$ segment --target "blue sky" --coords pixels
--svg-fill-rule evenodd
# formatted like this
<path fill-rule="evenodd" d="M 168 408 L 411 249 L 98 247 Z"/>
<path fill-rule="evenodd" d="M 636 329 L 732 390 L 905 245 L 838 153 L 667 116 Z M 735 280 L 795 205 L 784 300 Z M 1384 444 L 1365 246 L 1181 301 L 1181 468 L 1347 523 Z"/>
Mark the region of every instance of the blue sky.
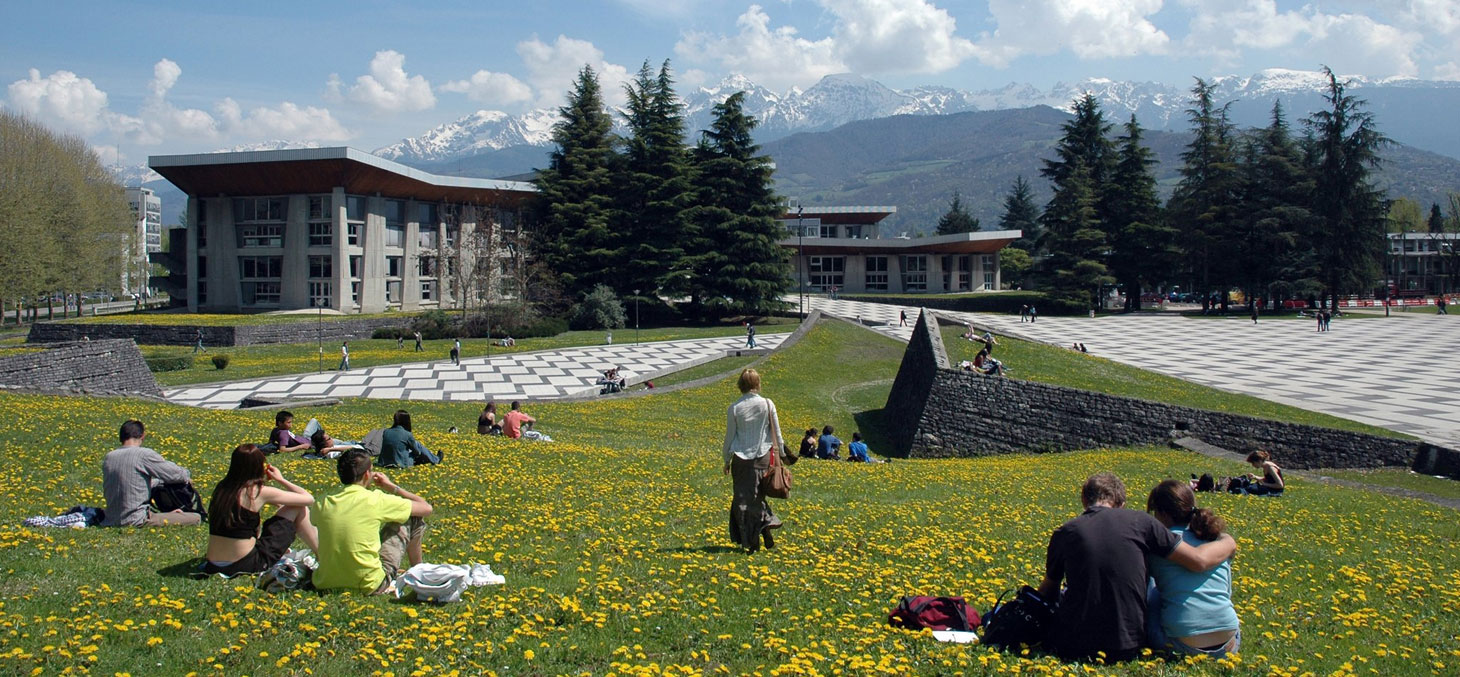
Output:
<path fill-rule="evenodd" d="M 496 2 L 92 2 L 11 0 L 0 13 L 0 74 L 4 106 L 84 137 L 95 146 L 119 149 L 123 163 L 143 163 L 147 154 L 201 151 L 275 139 L 375 148 L 480 109 L 518 112 L 559 103 L 575 71 L 587 62 L 602 73 L 609 93 L 645 60 L 671 59 L 683 91 L 737 73 L 777 91 L 810 86 L 827 73 L 856 72 L 895 87 L 931 84 L 983 90 L 1023 81 L 1041 88 L 1091 77 L 1187 84 L 1193 75 L 1248 74 L 1272 67 L 1312 70 L 1325 63 L 1344 75 L 1460 80 L 1460 0 L 1281 1 L 1269 0 L 643 0 Z"/>

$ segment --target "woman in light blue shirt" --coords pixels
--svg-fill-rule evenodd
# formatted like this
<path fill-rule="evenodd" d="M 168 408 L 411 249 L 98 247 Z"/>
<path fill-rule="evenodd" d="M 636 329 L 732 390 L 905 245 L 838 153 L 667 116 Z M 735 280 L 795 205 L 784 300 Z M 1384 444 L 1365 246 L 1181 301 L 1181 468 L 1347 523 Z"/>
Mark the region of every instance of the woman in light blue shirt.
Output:
<path fill-rule="evenodd" d="M 1148 558 L 1147 566 L 1152 580 L 1148 593 L 1147 629 L 1148 643 L 1154 650 L 1221 658 L 1240 649 L 1240 624 L 1231 600 L 1231 559 L 1208 571 L 1194 573 L 1163 558 Z M 1147 511 L 1190 545 L 1197 546 L 1220 537 L 1226 528 L 1225 521 L 1208 508 L 1196 508 L 1194 494 L 1188 482 L 1168 479 L 1157 485 L 1148 496 Z"/>
<path fill-rule="evenodd" d="M 774 403 L 760 394 L 761 376 L 753 369 L 746 369 L 740 374 L 738 386 L 743 395 L 727 410 L 727 427 L 722 448 L 723 473 L 733 477 L 733 494 L 729 523 L 730 538 L 749 553 L 758 551 L 763 537 L 767 549 L 776 547 L 770 530 L 781 527 L 781 521 L 775 516 L 760 489 L 760 477 L 769 469 L 773 452 L 786 459 L 785 448 Z"/>

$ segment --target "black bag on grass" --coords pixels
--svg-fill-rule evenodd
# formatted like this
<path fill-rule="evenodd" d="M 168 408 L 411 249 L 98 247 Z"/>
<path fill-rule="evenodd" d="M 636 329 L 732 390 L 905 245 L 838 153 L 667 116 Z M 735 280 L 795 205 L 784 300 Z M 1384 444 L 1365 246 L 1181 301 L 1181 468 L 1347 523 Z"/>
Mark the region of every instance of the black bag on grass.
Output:
<path fill-rule="evenodd" d="M 1023 645 L 1034 646 L 1044 639 L 1047 629 L 1052 626 L 1054 610 L 1052 606 L 1040 596 L 1038 592 L 1029 586 L 1023 586 L 1009 603 L 1002 602 L 1008 591 L 1000 596 L 993 607 L 983 617 L 981 644 L 1008 647 Z"/>
<path fill-rule="evenodd" d="M 150 494 L 151 504 L 154 510 L 159 513 L 166 513 L 178 510 L 199 514 L 205 523 L 207 519 L 207 513 L 200 495 L 190 482 L 162 484 L 152 488 Z"/>

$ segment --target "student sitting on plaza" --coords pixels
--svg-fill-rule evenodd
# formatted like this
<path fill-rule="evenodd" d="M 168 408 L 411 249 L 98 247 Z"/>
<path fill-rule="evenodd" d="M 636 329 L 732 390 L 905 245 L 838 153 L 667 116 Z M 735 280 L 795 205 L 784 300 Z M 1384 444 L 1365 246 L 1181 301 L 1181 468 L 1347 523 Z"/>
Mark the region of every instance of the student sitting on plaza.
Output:
<path fill-rule="evenodd" d="M 415 465 L 441 463 L 441 456 L 430 451 L 413 436 L 411 416 L 404 410 L 396 410 L 393 419 L 393 426 L 385 430 L 382 435 L 379 463 L 382 467 L 411 467 Z"/>
<path fill-rule="evenodd" d="M 510 411 L 503 417 L 503 433 L 507 438 L 518 439 L 523 436 L 523 432 L 522 427 L 524 423 L 529 425 L 535 423 L 535 418 L 531 417 L 520 410 L 520 401 L 512 401 Z"/>
<path fill-rule="evenodd" d="M 426 529 L 425 517 L 432 515 L 433 508 L 427 501 L 394 483 L 383 473 L 373 472 L 369 453 L 353 449 L 339 458 L 337 469 L 342 485 L 317 500 L 311 515 L 318 532 L 317 567 L 312 578 L 313 585 L 320 590 L 341 589 L 379 594 L 389 591 L 400 571 L 403 556 L 413 566 L 422 562 L 422 540 Z"/>
<path fill-rule="evenodd" d="M 478 418 L 477 431 L 479 435 L 502 435 L 502 426 L 498 423 L 497 418 L 496 406 L 494 402 L 488 401 Z"/>
<path fill-rule="evenodd" d="M 102 526 L 178 526 L 195 525 L 201 523 L 201 514 L 179 510 L 163 513 L 154 511 L 151 505 L 151 491 L 155 486 L 190 483 L 190 474 L 188 470 L 164 459 L 158 452 L 143 445 L 146 430 L 140 421 L 128 420 L 119 428 L 120 447 L 108 453 L 102 462 L 103 490 L 106 504 Z"/>
<path fill-rule="evenodd" d="M 286 480 L 278 469 L 265 461 L 265 454 L 254 444 L 243 444 L 233 450 L 227 474 L 214 488 L 209 507 L 209 539 L 203 573 L 231 575 L 262 572 L 278 561 L 297 537 L 312 551 L 318 551 L 317 533 L 309 519 L 309 508 L 315 500 L 308 491 Z M 260 524 L 261 510 L 267 505 L 277 506 L 276 514 Z M 279 487 L 268 486 L 271 481 Z"/>
<path fill-rule="evenodd" d="M 288 411 L 282 410 L 276 413 L 275 422 L 275 427 L 271 433 L 269 441 L 278 447 L 277 451 L 288 453 L 303 451 L 313 448 L 309 437 L 314 431 L 307 431 L 304 435 L 294 434 L 293 429 L 294 415 Z"/>
<path fill-rule="evenodd" d="M 1148 588 L 1147 611 L 1147 645 L 1156 650 L 1219 659 L 1240 649 L 1240 624 L 1232 603 L 1232 575 L 1230 558 L 1209 571 L 1191 572 L 1166 559 L 1147 555 L 1147 564 L 1152 581 Z M 1148 496 L 1146 510 L 1186 544 L 1195 547 L 1217 540 L 1226 531 L 1225 521 L 1208 508 L 1196 509 L 1194 494 L 1188 483 L 1177 480 L 1165 480 L 1157 485 Z"/>
<path fill-rule="evenodd" d="M 868 448 L 859 432 L 854 431 L 851 442 L 848 446 L 849 455 L 847 460 L 851 462 L 873 462 L 870 457 Z"/>
<path fill-rule="evenodd" d="M 1164 558 L 1193 572 L 1209 571 L 1230 559 L 1236 551 L 1235 541 L 1228 535 L 1196 547 L 1186 543 L 1150 515 L 1125 508 L 1126 492 L 1124 483 L 1113 473 L 1099 473 L 1088 478 L 1080 491 L 1084 512 L 1056 529 L 1050 537 L 1046 558 L 1046 575 L 1038 590 L 1041 596 L 1056 607 L 1053 628 L 1047 628 L 1047 642 L 1062 661 L 1102 659 L 1106 664 L 1134 659 L 1145 644 L 1148 579 L 1147 556 Z M 1061 595 L 1061 581 L 1066 585 Z"/>
<path fill-rule="evenodd" d="M 842 441 L 834 435 L 834 428 L 830 425 L 825 425 L 822 431 L 822 434 L 818 441 L 817 458 L 827 460 L 840 460 L 839 451 L 842 445 Z"/>

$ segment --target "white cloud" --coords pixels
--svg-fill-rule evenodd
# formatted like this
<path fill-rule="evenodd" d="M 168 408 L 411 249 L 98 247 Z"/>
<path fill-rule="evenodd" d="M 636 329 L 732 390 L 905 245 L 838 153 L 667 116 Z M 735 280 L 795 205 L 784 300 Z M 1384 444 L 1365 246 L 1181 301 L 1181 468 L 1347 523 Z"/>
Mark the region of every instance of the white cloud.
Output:
<path fill-rule="evenodd" d="M 393 50 L 382 50 L 375 54 L 369 65 L 369 74 L 357 77 L 354 85 L 345 90 L 343 83 L 337 75 L 331 75 L 328 84 L 329 95 L 334 98 L 341 98 L 363 105 L 373 113 L 384 114 L 427 110 L 435 106 L 436 100 L 429 82 L 421 75 L 409 76 L 404 69 L 405 56 Z"/>
<path fill-rule="evenodd" d="M 1397 75 L 1412 76 L 1419 75 L 1414 53 L 1423 45 L 1424 37 L 1420 32 L 1380 22 L 1361 14 L 1327 14 L 1310 4 L 1294 11 L 1280 11 L 1274 0 L 1183 0 L 1194 12 L 1189 33 L 1184 41 L 1187 52 L 1214 56 L 1226 63 L 1234 63 L 1249 50 L 1273 51 L 1292 59 L 1301 59 L 1313 65 L 1326 64 L 1338 71 L 1381 77 Z M 1429 17 L 1440 17 L 1446 8 L 1429 6 L 1424 2 L 1409 3 Z"/>
<path fill-rule="evenodd" d="M 1439 80 L 1460 81 L 1460 61 L 1452 61 L 1435 67 L 1433 77 Z"/>
<path fill-rule="evenodd" d="M 1148 19 L 1162 9 L 1162 0 L 1130 0 L 1119 2 L 1103 0 L 990 0 L 988 8 L 998 27 L 979 41 L 980 57 L 987 65 L 1002 66 L 1023 55 L 1046 55 L 1068 50 L 1082 59 L 1114 58 L 1166 53 L 1170 37 Z"/>
<path fill-rule="evenodd" d="M 8 103 L 17 110 L 38 120 L 59 126 L 69 131 L 90 134 L 109 128 L 115 118 L 108 109 L 108 95 L 89 80 L 69 71 L 61 70 L 42 78 L 38 70 L 31 68 L 27 79 L 12 82 L 8 88 Z"/>
<path fill-rule="evenodd" d="M 531 87 L 510 74 L 498 73 L 486 70 L 479 70 L 467 80 L 450 81 L 440 86 L 440 91 L 463 93 L 471 100 L 495 106 L 505 106 L 529 101 L 533 95 Z"/>
<path fill-rule="evenodd" d="M 328 109 L 310 106 L 302 107 L 287 101 L 275 108 L 257 107 L 245 114 L 239 104 L 231 98 L 225 98 L 216 105 L 223 131 L 231 135 L 254 139 L 272 139 L 283 138 L 295 141 L 342 141 L 351 138 L 351 133 L 333 117 Z"/>
<path fill-rule="evenodd" d="M 182 69 L 177 63 L 165 58 L 154 64 L 154 75 L 148 86 L 148 95 L 144 100 L 138 118 L 127 117 L 116 127 L 130 140 L 141 145 L 153 145 L 161 143 L 166 139 L 178 137 L 202 139 L 210 139 L 219 136 L 217 121 L 207 112 L 197 109 L 178 109 L 166 100 L 167 95 L 181 77 Z"/>
<path fill-rule="evenodd" d="M 590 42 L 559 35 L 551 45 L 535 36 L 517 44 L 517 51 L 528 73 L 528 80 L 538 93 L 538 106 L 560 106 L 584 65 L 591 66 L 597 75 L 604 100 L 609 106 L 620 106 L 624 103 L 623 85 L 630 80 L 629 72 L 622 66 L 605 61 L 603 52 Z"/>
<path fill-rule="evenodd" d="M 770 28 L 770 16 L 758 5 L 752 5 L 737 19 L 738 33 L 730 36 L 719 36 L 698 32 L 689 32 L 682 36 L 675 47 L 676 54 L 692 63 L 707 60 L 717 62 L 728 71 L 746 76 L 755 82 L 776 91 L 784 91 L 790 87 L 810 85 L 826 75 L 848 71 L 848 66 L 839 56 L 835 39 L 830 37 L 815 41 L 800 37 L 793 26 Z"/>
<path fill-rule="evenodd" d="M 837 17 L 834 33 L 836 50 L 841 60 L 853 70 L 860 73 L 906 72 L 917 73 L 935 73 L 952 69 L 980 50 L 970 41 L 955 35 L 957 23 L 949 13 L 924 0 L 821 0 L 822 4 Z"/>

